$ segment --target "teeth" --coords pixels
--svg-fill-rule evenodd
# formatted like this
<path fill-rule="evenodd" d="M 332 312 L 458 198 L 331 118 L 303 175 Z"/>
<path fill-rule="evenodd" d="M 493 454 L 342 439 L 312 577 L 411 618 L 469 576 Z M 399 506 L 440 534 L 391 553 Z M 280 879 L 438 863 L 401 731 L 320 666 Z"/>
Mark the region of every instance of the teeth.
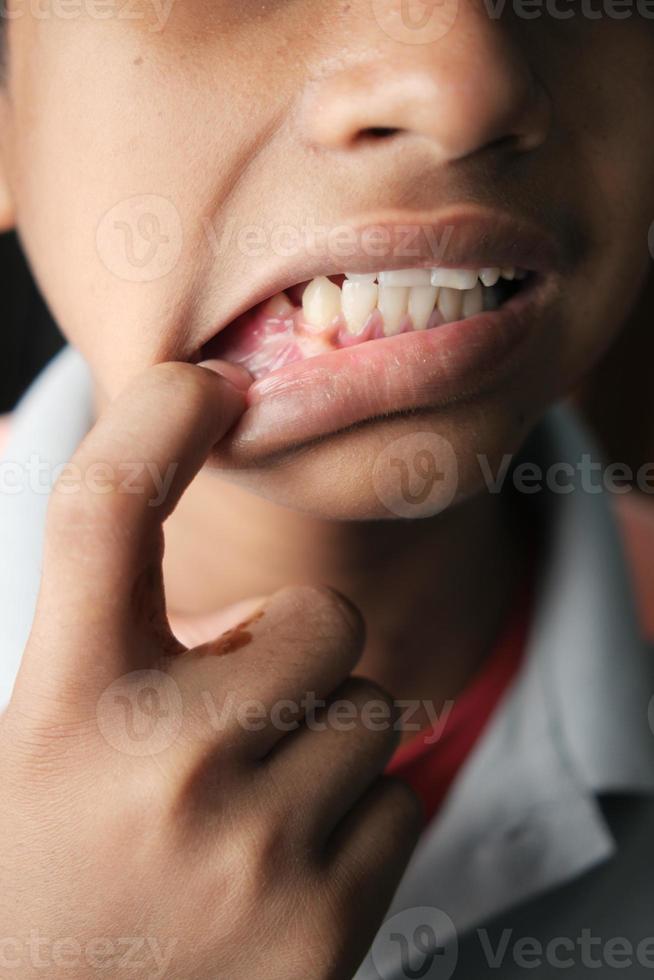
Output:
<path fill-rule="evenodd" d="M 379 285 L 402 287 L 410 287 L 429 286 L 431 281 L 431 275 L 430 270 L 411 269 L 380 272 L 378 276 Z"/>
<path fill-rule="evenodd" d="M 304 291 L 302 303 L 305 320 L 312 326 L 320 330 L 324 330 L 331 326 L 333 322 L 341 312 L 341 289 L 325 277 L 317 277 L 311 281 Z"/>
<path fill-rule="evenodd" d="M 422 330 L 426 328 L 429 320 L 434 309 L 439 292 L 438 287 L 427 285 L 413 286 L 409 291 L 408 310 L 415 330 Z"/>
<path fill-rule="evenodd" d="M 463 295 L 460 289 L 445 287 L 440 289 L 438 300 L 438 307 L 445 323 L 453 322 L 461 318 Z"/>
<path fill-rule="evenodd" d="M 293 313 L 295 307 L 289 299 L 285 292 L 276 295 L 266 302 L 263 308 L 264 315 L 274 318 L 282 318 Z"/>
<path fill-rule="evenodd" d="M 432 270 L 431 275 L 431 284 L 435 286 L 446 287 L 450 289 L 463 290 L 471 289 L 475 286 L 478 276 L 476 270 L 458 269 L 444 269 L 440 268 Z"/>
<path fill-rule="evenodd" d="M 370 315 L 377 306 L 378 294 L 378 287 L 374 282 L 347 279 L 343 284 L 342 295 L 342 310 L 346 325 L 349 332 L 356 335 L 361 333 Z"/>
<path fill-rule="evenodd" d="M 500 275 L 500 268 L 488 268 L 480 270 L 479 278 L 483 285 L 487 287 L 492 287 L 499 281 Z"/>
<path fill-rule="evenodd" d="M 463 293 L 462 309 L 461 314 L 463 319 L 476 315 L 482 312 L 483 308 L 483 289 L 481 284 L 477 283 L 473 289 Z"/>
<path fill-rule="evenodd" d="M 409 293 L 408 288 L 404 287 L 381 285 L 378 291 L 378 307 L 383 319 L 383 330 L 386 337 L 399 333 L 402 322 L 407 314 Z"/>
<path fill-rule="evenodd" d="M 362 274 L 345 272 L 344 274 L 347 280 L 354 282 L 369 283 L 374 283 L 377 278 L 377 273 Z"/>
<path fill-rule="evenodd" d="M 435 307 L 439 310 L 443 321 L 447 323 L 479 314 L 484 310 L 496 309 L 499 301 L 493 288 L 501 278 L 509 281 L 525 279 L 529 273 L 516 267 L 487 267 L 476 270 L 466 269 L 408 269 L 363 273 L 346 272 L 342 289 L 325 276 L 314 278 L 305 289 L 302 302 L 305 323 L 319 331 L 333 327 L 341 315 L 349 333 L 356 336 L 362 333 L 372 313 L 379 309 L 384 335 L 391 336 L 399 333 L 408 314 L 415 330 L 426 330 Z M 282 318 L 293 315 L 295 307 L 284 292 L 270 299 L 263 309 L 268 316 Z"/>

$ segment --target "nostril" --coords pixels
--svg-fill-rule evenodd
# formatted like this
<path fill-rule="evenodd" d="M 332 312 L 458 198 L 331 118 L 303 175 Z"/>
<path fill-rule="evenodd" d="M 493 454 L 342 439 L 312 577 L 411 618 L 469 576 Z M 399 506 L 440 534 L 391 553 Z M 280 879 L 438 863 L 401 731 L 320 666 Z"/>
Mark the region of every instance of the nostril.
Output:
<path fill-rule="evenodd" d="M 508 151 L 520 149 L 522 142 L 522 136 L 519 134 L 508 134 L 489 141 L 484 148 L 485 151 L 508 150 Z"/>
<path fill-rule="evenodd" d="M 360 138 L 365 139 L 386 139 L 394 136 L 400 132 L 399 128 L 375 126 L 361 130 L 360 134 Z"/>

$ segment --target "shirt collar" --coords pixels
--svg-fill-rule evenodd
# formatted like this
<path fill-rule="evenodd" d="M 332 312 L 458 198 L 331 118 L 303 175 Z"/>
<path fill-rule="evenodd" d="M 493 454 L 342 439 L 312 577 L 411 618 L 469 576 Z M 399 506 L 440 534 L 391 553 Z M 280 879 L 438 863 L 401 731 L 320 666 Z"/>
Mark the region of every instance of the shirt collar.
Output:
<path fill-rule="evenodd" d="M 528 670 L 537 677 L 546 700 L 550 734 L 563 762 L 570 766 L 580 784 L 597 793 L 627 791 L 654 792 L 654 735 L 648 722 L 648 705 L 654 689 L 654 656 L 641 634 L 632 587 L 616 522 L 607 495 L 598 485 L 584 487 L 579 482 L 572 493 L 549 493 L 542 502 L 547 548 L 530 643 Z M 537 459 L 543 469 L 566 462 L 578 472 L 584 459 L 600 464 L 602 459 L 591 439 L 571 413 L 560 408 L 552 412 L 527 449 L 527 455 Z"/>

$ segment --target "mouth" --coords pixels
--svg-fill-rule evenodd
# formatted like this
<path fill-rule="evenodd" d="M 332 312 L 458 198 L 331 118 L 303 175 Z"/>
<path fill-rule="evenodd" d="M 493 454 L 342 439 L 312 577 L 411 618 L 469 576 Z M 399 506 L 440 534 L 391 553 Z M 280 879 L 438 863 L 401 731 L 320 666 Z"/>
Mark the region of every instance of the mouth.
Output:
<path fill-rule="evenodd" d="M 219 449 L 223 466 L 241 468 L 261 466 L 356 426 L 403 415 L 438 411 L 455 402 L 476 398 L 509 380 L 516 381 L 519 366 L 529 357 L 529 337 L 544 336 L 560 291 L 563 271 L 571 261 L 560 244 L 542 230 L 500 213 L 475 210 L 439 216 L 439 221 L 421 226 L 429 243 L 400 259 L 392 232 L 388 249 L 376 259 L 363 247 L 338 268 L 332 254 L 301 256 L 294 267 L 273 269 L 248 301 L 247 295 L 232 321 L 223 323 L 196 353 L 197 360 L 217 358 L 245 367 L 253 377 L 244 414 Z M 444 243 L 437 256 L 431 247 L 434 240 Z M 409 227 L 406 223 L 387 224 L 394 229 Z"/>
<path fill-rule="evenodd" d="M 431 330 L 499 310 L 524 289 L 530 289 L 534 273 L 519 267 L 488 266 L 484 268 L 406 268 L 367 273 L 346 272 L 332 276 L 320 275 L 279 292 L 241 315 L 202 348 L 201 359 L 218 358 L 245 367 L 256 382 L 292 364 L 373 341 L 382 340 L 403 334 Z"/>

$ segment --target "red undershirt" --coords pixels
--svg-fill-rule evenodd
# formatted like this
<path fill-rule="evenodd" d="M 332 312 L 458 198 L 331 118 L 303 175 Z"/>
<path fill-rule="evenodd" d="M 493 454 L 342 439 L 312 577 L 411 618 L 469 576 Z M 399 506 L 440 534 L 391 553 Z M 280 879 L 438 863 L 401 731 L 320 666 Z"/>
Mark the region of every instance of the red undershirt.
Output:
<path fill-rule="evenodd" d="M 441 735 L 434 741 L 439 724 L 423 730 L 397 750 L 386 771 L 408 783 L 422 800 L 428 821 L 437 812 L 455 778 L 517 673 L 525 652 L 529 623 L 529 604 L 524 598 L 514 611 L 490 654 L 467 686 L 459 696 L 446 719 Z"/>

